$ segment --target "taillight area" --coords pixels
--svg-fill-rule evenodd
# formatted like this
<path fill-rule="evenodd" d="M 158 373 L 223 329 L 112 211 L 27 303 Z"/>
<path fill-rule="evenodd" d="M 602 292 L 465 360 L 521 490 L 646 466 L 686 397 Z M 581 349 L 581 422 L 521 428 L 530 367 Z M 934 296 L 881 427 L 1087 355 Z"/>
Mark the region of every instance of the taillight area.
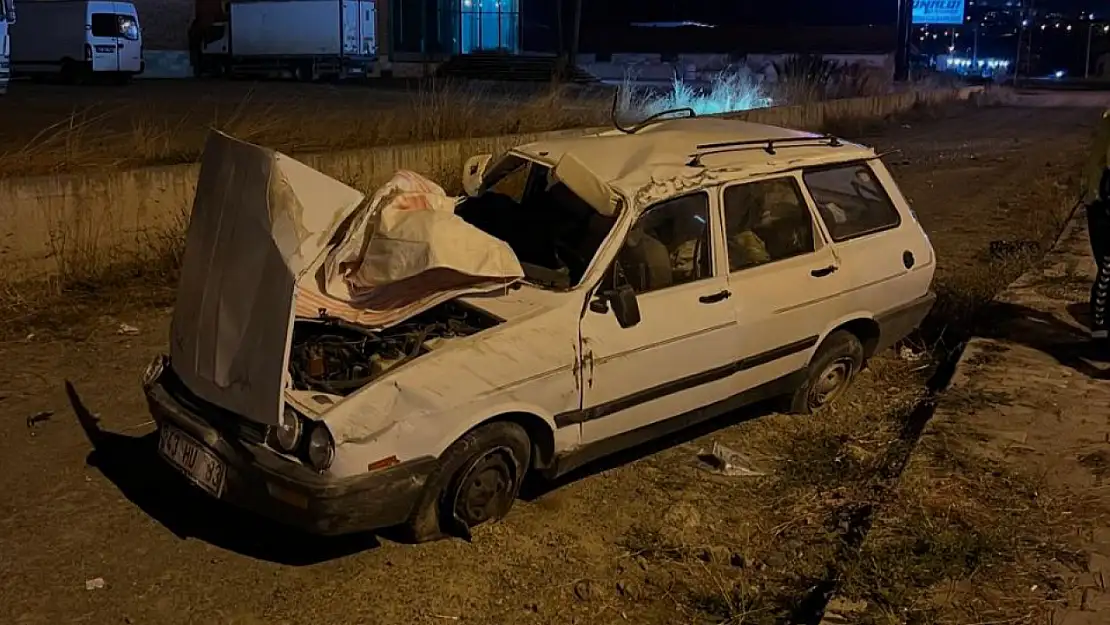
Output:
<path fill-rule="evenodd" d="M 85 44 L 84 48 L 85 56 L 85 62 L 92 62 L 92 48 L 90 44 Z"/>

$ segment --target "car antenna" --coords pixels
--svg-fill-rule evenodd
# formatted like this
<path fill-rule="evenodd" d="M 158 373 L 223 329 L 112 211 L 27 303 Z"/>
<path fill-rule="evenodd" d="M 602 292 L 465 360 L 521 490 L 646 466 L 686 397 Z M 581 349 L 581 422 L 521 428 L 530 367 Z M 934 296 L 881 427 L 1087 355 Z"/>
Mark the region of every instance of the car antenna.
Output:
<path fill-rule="evenodd" d="M 626 134 L 634 134 L 651 123 L 661 118 L 678 113 L 687 113 L 687 118 L 693 118 L 697 117 L 696 111 L 689 107 L 681 107 L 664 111 L 651 115 L 630 127 L 622 126 L 618 120 L 617 109 L 618 100 L 620 95 L 620 88 L 618 87 L 614 93 L 611 109 L 611 122 L 616 129 Z"/>

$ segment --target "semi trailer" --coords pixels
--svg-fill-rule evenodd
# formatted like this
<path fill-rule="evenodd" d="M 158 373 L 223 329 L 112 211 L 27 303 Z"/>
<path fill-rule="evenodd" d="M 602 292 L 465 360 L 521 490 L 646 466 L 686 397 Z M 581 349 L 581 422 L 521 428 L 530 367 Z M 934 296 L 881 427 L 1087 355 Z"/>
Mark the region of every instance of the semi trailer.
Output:
<path fill-rule="evenodd" d="M 377 58 L 376 9 L 374 0 L 229 0 L 218 8 L 198 1 L 196 21 L 190 30 L 194 71 L 199 75 L 292 77 L 304 81 L 328 80 L 364 77 L 372 72 Z"/>
<path fill-rule="evenodd" d="M 0 95 L 7 94 L 10 78 L 10 44 L 9 29 L 16 19 L 16 14 L 14 6 L 14 0 L 0 0 Z"/>

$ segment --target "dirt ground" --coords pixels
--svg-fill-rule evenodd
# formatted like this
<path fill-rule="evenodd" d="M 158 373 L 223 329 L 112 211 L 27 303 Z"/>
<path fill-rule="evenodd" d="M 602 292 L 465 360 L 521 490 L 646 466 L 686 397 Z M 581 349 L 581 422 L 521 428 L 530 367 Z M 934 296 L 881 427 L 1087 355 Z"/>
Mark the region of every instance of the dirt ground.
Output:
<path fill-rule="evenodd" d="M 809 608 L 824 580 L 835 579 L 851 520 L 839 504 L 867 478 L 862 469 L 892 446 L 902 422 L 924 395 L 925 366 L 913 357 L 881 357 L 834 412 L 814 421 L 755 411 L 735 415 L 689 435 L 609 460 L 519 502 L 505 522 L 478 529 L 472 544 L 452 540 L 412 547 L 382 538 L 315 540 L 221 506 L 185 486 L 157 461 L 138 378 L 147 361 L 166 346 L 168 309 L 124 306 L 117 302 L 84 322 L 66 328 L 34 327 L 0 346 L 0 554 L 0 622 L 7 623 L 420 623 L 543 623 L 808 622 Z M 992 274 L 991 241 L 1019 242 L 1043 234 L 1043 214 L 1060 211 L 1066 178 L 1076 170 L 1098 112 L 1090 109 L 1000 109 L 981 110 L 894 126 L 871 143 L 902 152 L 886 156 L 939 254 L 941 287 Z M 715 440 L 748 454 L 767 476 L 729 479 L 702 470 L 696 454 Z M 89 410 L 112 435 L 94 452 L 76 420 L 74 410 Z M 892 605 L 892 615 L 911 606 Z"/>

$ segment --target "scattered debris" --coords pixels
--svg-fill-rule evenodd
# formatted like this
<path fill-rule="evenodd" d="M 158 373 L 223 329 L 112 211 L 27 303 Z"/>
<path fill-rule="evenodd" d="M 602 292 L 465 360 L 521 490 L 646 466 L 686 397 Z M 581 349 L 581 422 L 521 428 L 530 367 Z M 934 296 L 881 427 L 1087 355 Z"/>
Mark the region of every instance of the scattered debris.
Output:
<path fill-rule="evenodd" d="M 765 472 L 754 468 L 750 458 L 726 447 L 715 441 L 712 448 L 708 453 L 703 450 L 698 452 L 698 457 L 715 472 L 726 476 L 745 477 L 765 476 Z"/>
<path fill-rule="evenodd" d="M 899 357 L 903 360 L 910 362 L 916 362 L 920 360 L 924 357 L 924 354 L 916 352 L 909 346 L 902 346 L 899 352 Z"/>
<path fill-rule="evenodd" d="M 50 420 L 55 412 L 47 410 L 48 411 L 41 411 L 32 415 L 27 417 L 26 422 L 27 428 L 32 429 L 39 423 Z"/>
<path fill-rule="evenodd" d="M 125 336 L 134 336 L 139 334 L 140 332 L 139 328 L 120 322 L 117 329 L 117 334 Z"/>
<path fill-rule="evenodd" d="M 1040 252 L 1041 245 L 1036 241 L 1030 240 L 1020 240 L 1012 241 L 1000 240 L 990 241 L 989 247 L 990 255 L 995 258 L 1004 258 L 1027 254 L 1036 254 Z"/>
<path fill-rule="evenodd" d="M 85 587 L 87 591 L 97 590 L 105 588 L 106 584 L 103 578 L 98 577 L 96 578 L 86 580 Z"/>

